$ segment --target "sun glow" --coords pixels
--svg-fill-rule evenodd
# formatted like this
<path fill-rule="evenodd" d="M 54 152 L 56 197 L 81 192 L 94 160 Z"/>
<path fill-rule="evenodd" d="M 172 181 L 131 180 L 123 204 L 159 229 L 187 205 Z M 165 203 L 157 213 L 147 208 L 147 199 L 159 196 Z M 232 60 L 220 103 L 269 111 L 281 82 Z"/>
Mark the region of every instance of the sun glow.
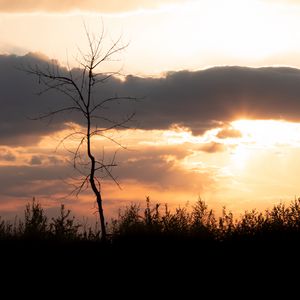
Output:
<path fill-rule="evenodd" d="M 239 131 L 241 133 L 241 137 L 234 139 L 227 139 L 229 140 L 224 142 L 231 146 L 230 161 L 230 168 L 236 175 L 247 172 L 252 168 L 254 164 L 258 165 L 267 163 L 270 159 L 275 159 L 277 164 L 283 163 L 284 159 L 279 157 L 283 153 L 292 149 L 296 149 L 300 147 L 300 123 L 295 123 L 276 120 L 239 120 L 231 123 L 232 129 Z"/>
<path fill-rule="evenodd" d="M 295 146 L 296 147 L 300 146 L 300 123 L 295 123 L 282 121 L 272 120 L 239 120 L 231 123 L 233 128 L 240 131 L 242 135 L 241 142 L 245 144 L 251 144 L 260 147 L 291 146 Z"/>

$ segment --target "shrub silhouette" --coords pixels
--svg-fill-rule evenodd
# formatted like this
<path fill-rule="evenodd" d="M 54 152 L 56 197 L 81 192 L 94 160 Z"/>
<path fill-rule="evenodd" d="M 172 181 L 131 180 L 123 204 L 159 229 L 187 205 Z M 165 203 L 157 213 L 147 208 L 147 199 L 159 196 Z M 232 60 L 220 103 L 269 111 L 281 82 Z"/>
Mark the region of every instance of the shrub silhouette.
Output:
<path fill-rule="evenodd" d="M 119 215 L 117 220 L 113 220 L 112 222 L 112 226 L 113 234 L 116 235 L 116 234 L 121 236 L 124 235 L 134 235 L 139 233 L 139 234 L 144 231 L 145 225 L 140 215 L 140 206 L 136 204 L 133 204 L 128 207 L 126 207 L 124 212 L 119 211 Z"/>
<path fill-rule="evenodd" d="M 1 240 L 5 239 L 9 239 L 18 234 L 14 231 L 14 227 L 15 228 L 11 222 L 4 220 L 1 219 L 1 216 L 0 219 L 0 238 Z"/>
<path fill-rule="evenodd" d="M 215 215 L 212 209 L 209 210 L 207 204 L 206 206 L 205 202 L 200 199 L 199 199 L 193 207 L 193 209 L 191 215 L 191 227 L 190 229 L 193 235 L 194 236 L 204 238 L 216 238 L 217 227 L 217 223 Z"/>
<path fill-rule="evenodd" d="M 35 240 L 95 240 L 99 239 L 99 229 L 97 224 L 93 227 L 81 224 L 76 220 L 74 216 L 71 216 L 71 210 L 67 210 L 63 204 L 60 207 L 59 215 L 57 217 L 53 217 L 50 222 L 41 204 L 33 198 L 32 202 L 27 204 L 24 211 L 24 219 L 22 220 L 15 218 L 14 223 L 0 218 L 0 240 L 16 239 Z"/>
<path fill-rule="evenodd" d="M 235 219 L 232 213 L 223 208 L 221 216 L 217 217 L 214 211 L 208 207 L 204 201 L 200 199 L 191 208 L 187 206 L 178 208 L 172 211 L 166 205 L 154 204 L 147 197 L 145 209 L 137 204 L 132 204 L 120 211 L 117 219 L 113 220 L 110 225 L 111 238 L 112 242 L 129 239 L 130 240 L 155 242 L 155 239 L 168 241 L 172 239 L 185 241 L 189 240 L 205 242 L 212 241 L 217 243 L 247 241 L 291 241 L 296 242 L 300 241 L 300 198 L 293 201 L 288 205 L 281 203 L 264 212 L 259 212 L 257 210 L 245 211 L 241 218 Z M 15 219 L 13 223 L 0 218 L 0 240 L 17 239 L 78 241 L 99 241 L 99 227 L 97 223 L 94 227 L 79 223 L 67 208 L 61 204 L 59 215 L 49 220 L 46 215 L 40 203 L 34 200 L 26 205 L 24 213 L 24 220 Z"/>
<path fill-rule="evenodd" d="M 48 224 L 48 219 L 44 212 L 44 211 L 40 203 L 35 200 L 35 198 L 34 197 L 32 202 L 27 204 L 25 210 L 24 215 L 24 223 L 20 223 L 20 227 L 19 232 L 23 233 L 23 237 L 31 239 L 43 239 L 47 238 L 50 232 Z"/>
<path fill-rule="evenodd" d="M 212 240 L 217 242 L 230 241 L 255 241 L 281 239 L 287 239 L 291 238 L 295 241 L 300 240 L 300 198 L 292 202 L 287 206 L 281 203 L 264 212 L 257 212 L 256 210 L 246 211 L 239 219 L 235 219 L 232 212 L 228 212 L 224 206 L 221 216 L 217 218 L 214 211 L 208 207 L 204 201 L 199 199 L 189 212 L 188 207 L 178 208 L 172 213 L 165 204 L 165 209 L 161 211 L 159 203 L 151 207 L 149 198 L 146 199 L 146 208 L 142 216 L 140 206 L 133 204 L 120 213 L 118 219 L 114 220 L 113 233 L 114 237 L 140 236 L 157 236 L 187 238 L 205 241 Z"/>
<path fill-rule="evenodd" d="M 79 229 L 82 225 L 75 223 L 75 217 L 70 217 L 71 210 L 66 210 L 64 205 L 62 204 L 60 208 L 60 213 L 58 217 L 54 218 L 52 218 L 52 221 L 50 225 L 50 231 L 53 236 L 57 239 L 68 240 L 72 240 L 77 239 L 81 236 L 79 232 Z"/>

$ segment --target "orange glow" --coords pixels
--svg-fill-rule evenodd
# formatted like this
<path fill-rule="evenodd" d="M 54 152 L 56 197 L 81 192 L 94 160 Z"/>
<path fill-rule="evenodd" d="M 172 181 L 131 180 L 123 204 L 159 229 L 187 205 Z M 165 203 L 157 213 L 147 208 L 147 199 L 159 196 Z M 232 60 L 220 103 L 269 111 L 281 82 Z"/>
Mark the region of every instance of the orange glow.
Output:
<path fill-rule="evenodd" d="M 294 108 L 298 91 L 294 75 L 290 77 L 289 72 L 266 74 L 266 85 L 247 80 L 238 89 L 239 80 L 226 77 L 225 85 L 217 84 L 227 73 L 214 77 L 219 66 L 259 67 L 281 65 L 300 66 L 300 1 L 252 0 L 140 0 L 86 1 L 61 1 L 60 8 L 51 0 L 40 1 L 41 7 L 33 10 L 26 1 L 7 1 L 8 8 L 0 10 L 0 53 L 23 55 L 29 52 L 39 53 L 41 59 L 56 59 L 61 65 L 77 67 L 81 50 L 84 54 L 89 47 L 83 22 L 91 36 L 101 33 L 103 20 L 105 32 L 102 45 L 104 51 L 121 36 L 121 45 L 129 44 L 128 48 L 118 54 L 113 60 L 99 65 L 99 72 L 115 71 L 134 76 L 133 85 L 128 81 L 113 93 L 133 92 L 132 96 L 149 98 L 144 111 L 142 100 L 136 115 L 137 124 L 158 128 L 163 128 L 172 122 L 178 122 L 165 130 L 121 130 L 108 133 L 109 137 L 129 150 L 124 150 L 111 140 L 94 136 L 92 149 L 99 161 L 111 162 L 116 152 L 116 167 L 113 172 L 121 186 L 121 190 L 111 181 L 104 179 L 102 188 L 105 210 L 109 217 L 117 213 L 118 208 L 135 201 L 143 201 L 147 195 L 154 201 L 176 206 L 195 201 L 200 195 L 212 208 L 224 205 L 235 211 L 242 211 L 246 208 L 262 208 L 280 200 L 289 200 L 299 195 L 300 145 L 300 123 L 294 123 L 283 120 L 256 120 L 254 115 L 294 117 L 282 106 L 290 102 L 280 103 L 276 112 L 266 111 L 271 103 L 277 104 L 282 99 L 269 100 L 274 94 L 272 79 L 288 76 L 283 92 L 289 91 Z M 74 170 L 74 153 L 83 136 L 71 134 L 75 131 L 85 131 L 78 124 L 68 123 L 63 130 L 44 136 L 23 144 L 4 144 L 0 148 L 0 166 L 2 170 L 2 182 L 0 198 L 7 199 L 0 203 L 0 210 L 10 212 L 24 205 L 24 199 L 30 201 L 33 196 L 52 207 L 67 199 L 76 214 L 89 216 L 95 211 L 93 194 L 85 192 L 77 198 L 73 197 L 64 198 L 72 189 L 66 182 L 78 179 L 79 173 Z M 202 81 L 202 73 L 192 78 L 191 85 L 178 73 L 178 93 L 172 102 L 173 76 L 166 76 L 166 80 L 158 80 L 163 76 L 177 70 L 203 70 L 213 66 L 218 68 L 211 73 L 207 72 Z M 89 174 L 85 144 L 83 142 L 80 169 L 84 178 Z M 160 117 L 155 125 L 156 111 L 162 103 L 162 112 L 168 112 Z M 135 84 L 139 82 L 136 76 L 147 77 L 138 88 Z M 24 8 L 16 13 L 13 3 L 18 3 Z M 169 79 L 171 84 L 166 90 L 161 88 Z M 19 97 L 24 101 L 31 96 L 24 93 Z M 273 92 L 259 94 L 263 87 Z M 181 127 L 177 124 L 188 124 L 194 128 Z M 18 101 L 12 109 L 20 111 Z M 99 91 L 104 98 L 106 87 Z M 3 67 L 5 79 L 16 78 L 7 76 Z M 266 101 L 263 105 L 257 105 L 258 101 Z M 152 85 L 150 77 L 157 78 Z M 200 128 L 209 128 L 204 134 Z M 160 123 L 161 118 L 171 118 Z M 148 116 L 153 119 L 147 125 Z M 47 126 L 44 122 L 35 126 Z M 18 130 L 17 126 L 11 126 L 14 131 Z M 106 2 L 103 8 L 99 2 Z M 5 102 L 6 93 L 2 93 Z M 70 134 L 70 139 L 63 139 Z"/>

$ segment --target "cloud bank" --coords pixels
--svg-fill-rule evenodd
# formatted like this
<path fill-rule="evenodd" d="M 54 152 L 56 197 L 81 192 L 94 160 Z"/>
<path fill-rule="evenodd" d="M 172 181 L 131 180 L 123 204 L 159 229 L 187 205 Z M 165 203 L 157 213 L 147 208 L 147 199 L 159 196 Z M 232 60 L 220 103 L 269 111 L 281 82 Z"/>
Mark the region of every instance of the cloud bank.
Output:
<path fill-rule="evenodd" d="M 210 69 L 193 72 L 188 71 L 172 72 L 161 78 L 141 78 L 128 75 L 124 81 L 114 78 L 108 83 L 99 87 L 95 90 L 94 97 L 102 99 L 116 95 L 127 95 L 143 98 L 137 103 L 128 102 L 121 104 L 117 104 L 104 112 L 106 117 L 116 119 L 127 115 L 136 110 L 134 127 L 147 130 L 156 129 L 167 129 L 176 124 L 188 128 L 197 136 L 205 131 L 237 119 L 247 118 L 258 119 L 283 119 L 289 121 L 300 121 L 300 70 L 291 68 L 278 68 L 216 67 Z M 20 145 L 37 143 L 42 136 L 66 127 L 67 122 L 82 123 L 77 115 L 65 114 L 49 122 L 41 123 L 28 119 L 41 114 L 61 107 L 69 101 L 63 95 L 53 91 L 39 96 L 34 94 L 42 89 L 39 80 L 19 70 L 19 66 L 28 65 L 46 64 L 44 58 L 30 54 L 23 57 L 8 55 L 0 55 L 0 88 L 1 92 L 0 101 L 0 145 Z M 239 132 L 222 131 L 220 138 L 239 136 Z M 63 74 L 67 71 L 63 68 L 58 66 Z M 49 61 L 50 67 L 57 64 Z M 74 74 L 79 71 L 73 70 Z"/>

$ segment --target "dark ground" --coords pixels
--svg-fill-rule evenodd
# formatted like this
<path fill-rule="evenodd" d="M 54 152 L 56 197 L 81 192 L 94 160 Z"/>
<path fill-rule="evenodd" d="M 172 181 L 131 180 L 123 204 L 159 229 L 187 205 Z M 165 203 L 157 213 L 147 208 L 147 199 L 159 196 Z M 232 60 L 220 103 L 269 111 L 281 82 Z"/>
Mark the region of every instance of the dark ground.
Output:
<path fill-rule="evenodd" d="M 279 295 L 283 292 L 283 299 L 289 299 L 288 293 L 298 292 L 299 280 L 299 262 L 300 244 L 295 241 L 241 242 L 209 243 L 193 241 L 171 240 L 148 240 L 142 242 L 138 240 L 122 241 L 112 245 L 104 245 L 98 242 L 89 242 L 85 241 L 77 242 L 24 241 L 17 240 L 0 242 L 1 263 L 2 291 L 13 282 L 14 288 L 9 292 L 19 292 L 17 286 L 24 285 L 23 295 L 33 295 L 37 289 L 41 290 L 39 299 L 47 297 L 52 293 L 57 296 L 85 293 L 84 299 L 90 294 L 97 294 L 99 299 L 123 298 L 127 299 L 133 296 L 139 299 L 149 298 L 160 299 L 162 295 L 168 299 L 173 297 L 187 299 L 231 298 L 236 296 L 240 299 L 253 299 L 260 298 L 265 292 L 269 300 L 271 294 Z"/>

